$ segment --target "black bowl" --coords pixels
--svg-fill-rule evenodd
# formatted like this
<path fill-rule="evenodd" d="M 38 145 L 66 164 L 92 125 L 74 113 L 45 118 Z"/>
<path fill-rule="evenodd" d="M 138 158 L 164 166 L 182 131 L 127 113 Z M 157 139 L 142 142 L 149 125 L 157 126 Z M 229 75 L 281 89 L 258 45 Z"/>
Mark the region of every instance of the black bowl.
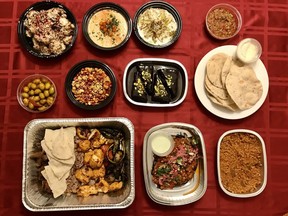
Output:
<path fill-rule="evenodd" d="M 80 108 L 87 110 L 95 110 L 100 109 L 106 106 L 111 102 L 115 95 L 117 87 L 117 83 L 116 78 L 113 72 L 108 65 L 105 64 L 101 62 L 94 60 L 87 60 L 78 63 L 71 68 L 66 77 L 65 84 L 65 90 L 68 97 L 73 104 Z M 72 91 L 72 82 L 75 76 L 80 72 L 82 68 L 86 68 L 84 67 L 98 68 L 103 70 L 109 77 L 112 83 L 111 91 L 108 97 L 103 101 L 96 105 L 87 105 L 76 100 L 76 99 Z"/>
<path fill-rule="evenodd" d="M 181 33 L 182 29 L 182 20 L 178 11 L 171 5 L 166 2 L 162 1 L 152 1 L 147 3 L 146 3 L 138 9 L 136 13 L 135 14 L 133 21 L 133 26 L 134 32 L 138 39 L 144 44 L 150 47 L 155 48 L 162 48 L 167 47 L 174 43 L 179 37 Z M 161 9 L 163 9 L 170 13 L 174 18 L 177 24 L 177 28 L 175 33 L 172 39 L 166 43 L 165 44 L 157 45 L 150 43 L 143 39 L 139 32 L 138 27 L 138 20 L 140 15 L 150 8 Z"/>
<path fill-rule="evenodd" d="M 67 52 L 71 49 L 75 42 L 77 37 L 78 28 L 76 20 L 74 16 L 68 8 L 61 4 L 53 1 L 42 1 L 31 5 L 30 7 L 26 9 L 20 17 L 18 23 L 18 37 L 21 43 L 28 52 L 33 55 L 40 58 L 54 58 L 59 56 Z M 71 43 L 68 45 L 64 51 L 58 54 L 53 54 L 47 55 L 40 52 L 40 51 L 33 48 L 33 43 L 32 38 L 26 36 L 26 27 L 24 26 L 24 22 L 28 13 L 32 10 L 40 11 L 41 10 L 47 10 L 52 8 L 59 8 L 63 9 L 66 13 L 67 14 L 67 18 L 75 27 L 73 31 L 73 35 Z"/>
<path fill-rule="evenodd" d="M 103 2 L 93 6 L 88 10 L 84 16 L 82 23 L 82 28 L 83 34 L 85 38 L 89 43 L 89 44 L 98 49 L 103 50 L 114 50 L 119 48 L 123 46 L 129 39 L 131 35 L 132 29 L 132 21 L 127 11 L 119 5 L 111 2 Z M 96 44 L 91 38 L 88 32 L 88 25 L 90 21 L 90 20 L 94 14 L 103 10 L 111 10 L 117 12 L 122 15 L 125 20 L 127 24 L 127 32 L 126 36 L 121 43 L 118 44 L 118 45 L 107 47 Z"/>

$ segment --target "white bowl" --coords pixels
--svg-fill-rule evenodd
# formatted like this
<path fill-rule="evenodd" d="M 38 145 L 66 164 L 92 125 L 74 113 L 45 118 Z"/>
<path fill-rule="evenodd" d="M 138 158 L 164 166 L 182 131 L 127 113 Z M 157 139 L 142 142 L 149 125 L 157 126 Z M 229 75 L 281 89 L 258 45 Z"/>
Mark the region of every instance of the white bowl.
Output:
<path fill-rule="evenodd" d="M 219 184 L 222 190 L 228 195 L 233 197 L 244 198 L 253 197 L 258 195 L 265 189 L 267 182 L 267 162 L 265 145 L 264 141 L 260 135 L 256 132 L 251 130 L 243 129 L 233 129 L 235 130 L 230 130 L 223 133 L 221 137 L 219 139 L 217 149 L 217 171 Z M 221 144 L 224 137 L 233 133 L 248 133 L 248 134 L 256 136 L 259 140 L 261 144 L 262 150 L 262 181 L 261 185 L 258 186 L 256 190 L 250 193 L 233 193 L 227 190 L 222 183 L 221 173 L 220 166 L 220 158 L 221 160 L 220 150 Z"/>

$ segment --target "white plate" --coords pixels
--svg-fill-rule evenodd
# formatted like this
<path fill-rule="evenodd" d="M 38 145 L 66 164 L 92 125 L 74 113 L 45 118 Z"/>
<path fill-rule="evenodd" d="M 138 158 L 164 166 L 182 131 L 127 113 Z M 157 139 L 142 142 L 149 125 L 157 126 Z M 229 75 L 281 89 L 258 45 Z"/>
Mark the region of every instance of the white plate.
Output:
<path fill-rule="evenodd" d="M 261 107 L 265 100 L 268 93 L 269 84 L 269 80 L 267 71 L 263 63 L 260 59 L 255 63 L 251 65 L 255 72 L 257 77 L 261 81 L 263 88 L 263 94 L 259 100 L 254 106 L 249 109 L 241 111 L 242 110 L 236 111 L 231 111 L 226 108 L 222 107 L 219 105 L 213 103 L 207 96 L 204 84 L 205 75 L 206 71 L 206 66 L 209 59 L 214 55 L 218 53 L 224 53 L 231 56 L 235 56 L 237 46 L 233 45 L 225 45 L 227 46 L 222 46 L 214 49 L 209 52 L 203 57 L 199 63 L 195 72 L 194 83 L 196 93 L 200 101 L 206 109 L 215 115 L 222 118 L 227 119 L 239 119 L 247 117 L 251 115 L 255 112 Z"/>
<path fill-rule="evenodd" d="M 184 123 L 174 122 L 169 123 L 164 123 L 153 127 L 145 134 L 143 146 L 143 171 L 146 191 L 150 198 L 155 202 L 159 204 L 170 206 L 176 206 L 183 205 L 195 202 L 201 198 L 205 194 L 207 187 L 207 170 L 206 153 L 204 140 L 201 131 L 193 125 Z M 196 170 L 193 178 L 185 184 L 181 186 L 170 189 L 162 190 L 158 188 L 152 180 L 152 176 L 151 172 L 153 165 L 153 154 L 151 146 L 149 144 L 149 140 L 154 132 L 159 132 L 169 134 L 169 135 L 186 134 L 190 136 L 194 134 L 198 135 L 200 140 L 199 149 L 201 153 L 202 151 L 202 156 L 199 160 L 198 168 Z"/>

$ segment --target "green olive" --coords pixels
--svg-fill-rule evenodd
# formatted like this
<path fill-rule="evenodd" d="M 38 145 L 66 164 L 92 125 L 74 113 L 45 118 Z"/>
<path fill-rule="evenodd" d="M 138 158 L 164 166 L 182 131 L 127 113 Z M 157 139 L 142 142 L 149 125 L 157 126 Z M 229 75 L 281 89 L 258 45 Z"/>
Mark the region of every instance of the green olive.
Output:
<path fill-rule="evenodd" d="M 47 103 L 49 106 L 53 104 L 54 100 L 54 98 L 52 97 L 48 97 L 47 99 Z"/>
<path fill-rule="evenodd" d="M 23 91 L 27 93 L 28 91 L 29 93 L 29 87 L 28 86 L 24 86 L 23 89 Z"/>
<path fill-rule="evenodd" d="M 49 81 L 45 78 L 41 78 L 41 82 L 45 83 Z"/>
<path fill-rule="evenodd" d="M 22 92 L 21 95 L 23 98 L 28 98 L 29 96 L 29 94 L 25 92 Z"/>
<path fill-rule="evenodd" d="M 37 79 L 35 79 L 34 78 L 33 83 L 38 84 L 41 82 L 39 78 Z"/>
<path fill-rule="evenodd" d="M 42 106 L 38 108 L 39 111 L 43 111 L 47 109 L 47 107 L 43 106 Z"/>
<path fill-rule="evenodd" d="M 40 92 L 42 93 L 39 93 L 40 100 L 41 99 L 45 99 L 45 97 L 44 93 Z"/>
<path fill-rule="evenodd" d="M 55 93 L 55 90 L 53 86 L 52 85 L 49 89 L 49 94 L 52 95 Z"/>
<path fill-rule="evenodd" d="M 41 105 L 42 105 L 46 104 L 47 100 L 46 99 L 42 99 L 39 101 Z"/>
<path fill-rule="evenodd" d="M 48 90 L 44 90 L 44 93 L 45 97 L 49 97 L 49 95 L 50 95 Z"/>
<path fill-rule="evenodd" d="M 32 83 L 30 87 L 32 89 L 36 89 L 37 87 L 38 86 L 34 83 Z"/>
<path fill-rule="evenodd" d="M 36 102 L 40 101 L 40 97 L 38 96 L 34 96 L 33 100 Z"/>
<path fill-rule="evenodd" d="M 38 87 L 40 90 L 44 90 L 45 88 L 45 84 L 43 83 L 39 83 Z"/>
<path fill-rule="evenodd" d="M 23 100 L 22 101 L 25 106 L 28 106 L 29 102 L 29 99 L 27 98 L 23 98 Z"/>
<path fill-rule="evenodd" d="M 29 89 L 30 88 L 32 83 L 30 81 L 27 85 Z"/>
<path fill-rule="evenodd" d="M 46 82 L 45 85 L 45 89 L 48 89 L 46 90 L 50 89 L 51 85 L 51 83 L 50 82 Z"/>
<path fill-rule="evenodd" d="M 29 95 L 32 96 L 35 94 L 33 89 L 32 88 L 29 92 Z"/>
<path fill-rule="evenodd" d="M 29 109 L 32 109 L 33 111 L 34 107 L 34 106 L 30 101 L 28 105 Z"/>
<path fill-rule="evenodd" d="M 42 92 L 39 88 L 38 88 L 34 90 L 34 93 L 37 95 Z"/>

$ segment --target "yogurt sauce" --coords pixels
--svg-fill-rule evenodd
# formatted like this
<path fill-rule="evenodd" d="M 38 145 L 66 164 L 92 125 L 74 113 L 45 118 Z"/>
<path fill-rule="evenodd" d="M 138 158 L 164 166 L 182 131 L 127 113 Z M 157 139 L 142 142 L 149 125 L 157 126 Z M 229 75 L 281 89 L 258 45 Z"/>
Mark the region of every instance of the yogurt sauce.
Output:
<path fill-rule="evenodd" d="M 157 132 L 153 134 L 152 135 L 150 138 L 150 143 L 153 153 L 159 156 L 166 156 L 171 153 L 174 147 L 173 139 L 170 135 L 163 133 L 157 133 Z"/>
<path fill-rule="evenodd" d="M 260 56 L 262 51 L 261 44 L 256 40 L 252 38 L 247 38 L 243 40 L 237 45 L 237 49 L 236 54 L 239 60 L 240 60 L 244 63 L 252 63 L 258 60 Z"/>
<path fill-rule="evenodd" d="M 124 41 L 126 36 L 128 32 L 128 25 L 126 20 L 123 15 L 118 12 L 114 10 L 109 9 L 105 9 L 97 12 L 93 14 L 88 22 L 88 26 L 87 30 L 91 40 L 97 45 L 102 47 L 109 48 L 114 47 L 120 44 Z"/>

